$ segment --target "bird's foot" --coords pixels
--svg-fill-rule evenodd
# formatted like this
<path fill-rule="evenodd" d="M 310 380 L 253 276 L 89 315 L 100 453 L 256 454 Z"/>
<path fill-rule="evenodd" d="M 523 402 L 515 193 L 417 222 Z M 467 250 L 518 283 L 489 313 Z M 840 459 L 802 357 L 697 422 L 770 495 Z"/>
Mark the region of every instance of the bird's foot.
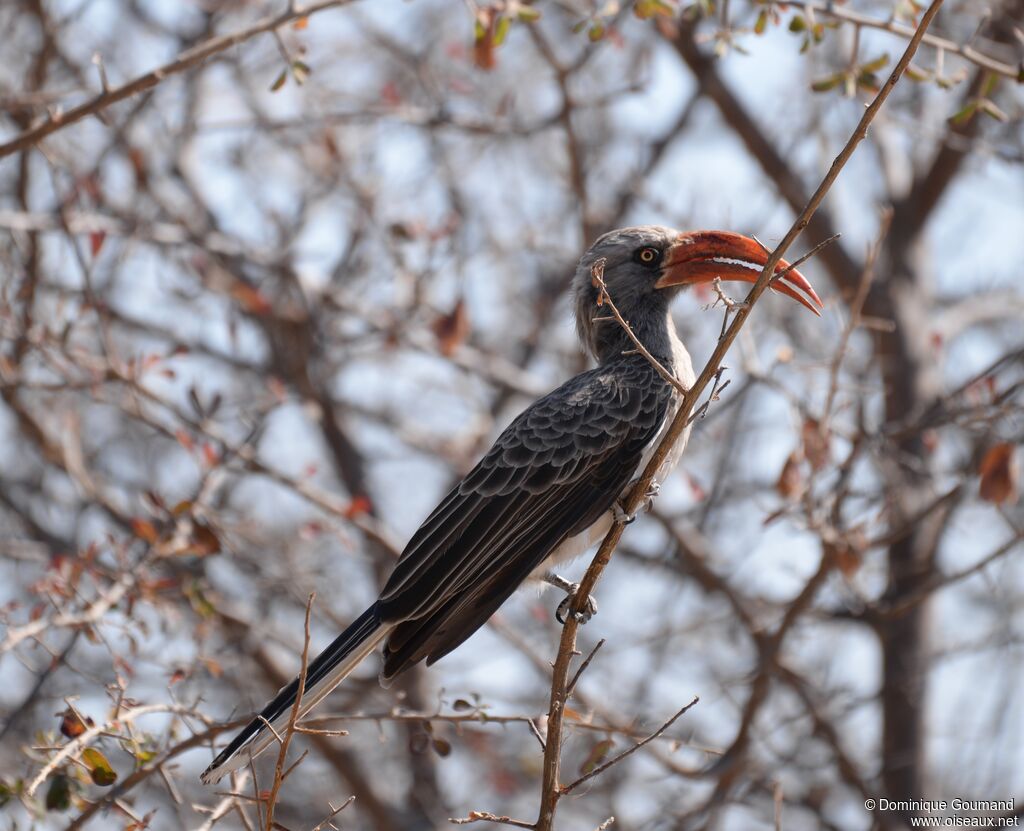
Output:
<path fill-rule="evenodd" d="M 635 512 L 631 513 L 627 512 L 619 499 L 613 505 L 613 515 L 616 523 L 624 525 L 628 525 L 635 521 L 638 515 L 642 511 L 650 511 L 653 507 L 654 501 L 660 491 L 660 484 L 656 481 L 652 481 L 648 487 L 643 499 Z M 635 479 L 627 490 L 627 494 L 635 484 Z"/>
<path fill-rule="evenodd" d="M 565 624 L 567 615 L 571 612 L 571 606 L 580 588 L 579 583 L 572 582 L 552 572 L 547 572 L 544 576 L 544 581 L 566 592 L 566 596 L 557 607 L 555 614 L 556 619 L 561 624 Z M 585 624 L 597 613 L 597 604 L 593 597 L 588 594 L 583 609 L 579 612 L 573 613 L 578 623 Z"/>

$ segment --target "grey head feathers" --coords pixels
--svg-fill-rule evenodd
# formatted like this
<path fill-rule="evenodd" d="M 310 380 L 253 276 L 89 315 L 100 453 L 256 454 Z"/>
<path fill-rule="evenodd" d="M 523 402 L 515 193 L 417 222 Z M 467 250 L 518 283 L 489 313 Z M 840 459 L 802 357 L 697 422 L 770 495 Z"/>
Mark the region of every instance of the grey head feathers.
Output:
<path fill-rule="evenodd" d="M 661 256 L 679 233 L 663 226 L 648 225 L 619 229 L 607 233 L 596 240 L 580 259 L 573 280 L 574 310 L 578 334 L 586 350 L 600 363 L 615 357 L 630 346 L 628 337 L 616 321 L 594 321 L 611 315 L 607 307 L 598 306 L 599 291 L 593 279 L 592 269 L 599 260 L 605 261 L 603 279 L 613 302 L 648 350 L 660 358 L 671 358 L 668 307 L 678 290 L 658 290 L 653 287 L 660 275 Z M 642 263 L 639 252 L 648 247 L 659 252 L 657 260 L 648 264 Z"/>

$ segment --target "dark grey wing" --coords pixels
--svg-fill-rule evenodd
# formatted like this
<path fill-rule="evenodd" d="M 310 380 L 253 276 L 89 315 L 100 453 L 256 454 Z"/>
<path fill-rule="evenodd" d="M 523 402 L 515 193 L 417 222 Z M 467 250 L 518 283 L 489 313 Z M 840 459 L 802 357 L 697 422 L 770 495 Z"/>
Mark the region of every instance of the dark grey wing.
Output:
<path fill-rule="evenodd" d="M 426 657 L 432 663 L 470 636 L 563 540 L 587 528 L 611 507 L 635 472 L 645 450 L 663 424 L 673 390 L 641 356 L 627 356 L 577 376 L 532 405 L 512 422 L 477 466 L 444 499 L 409 542 L 379 599 L 376 610 L 384 622 L 397 622 L 385 648 L 385 677 L 390 677 Z"/>

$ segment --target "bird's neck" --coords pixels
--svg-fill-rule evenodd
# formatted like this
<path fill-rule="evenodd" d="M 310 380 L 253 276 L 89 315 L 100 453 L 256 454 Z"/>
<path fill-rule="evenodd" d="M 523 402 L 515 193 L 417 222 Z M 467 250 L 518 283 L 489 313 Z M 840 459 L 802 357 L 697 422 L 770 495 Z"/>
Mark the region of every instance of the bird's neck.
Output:
<path fill-rule="evenodd" d="M 666 302 L 656 309 L 646 308 L 641 312 L 631 315 L 628 310 L 620 310 L 624 319 L 628 321 L 633 332 L 644 348 L 670 371 L 674 371 L 675 360 L 681 345 Z M 592 346 L 594 354 L 601 365 L 621 356 L 623 352 L 636 349 L 636 345 L 616 320 L 605 320 L 595 327 Z"/>

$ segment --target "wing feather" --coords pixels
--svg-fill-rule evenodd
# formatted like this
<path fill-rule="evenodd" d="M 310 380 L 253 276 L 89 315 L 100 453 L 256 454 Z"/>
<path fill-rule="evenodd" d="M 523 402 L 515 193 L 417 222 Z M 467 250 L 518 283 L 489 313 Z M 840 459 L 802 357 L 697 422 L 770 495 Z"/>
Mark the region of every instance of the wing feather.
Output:
<path fill-rule="evenodd" d="M 477 466 L 450 492 L 410 541 L 380 597 L 378 611 L 383 621 L 397 624 L 387 642 L 385 675 L 389 677 L 423 657 L 435 660 L 468 637 L 565 538 L 586 528 L 608 510 L 635 473 L 644 450 L 662 425 L 673 391 L 641 355 L 626 356 L 579 375 L 535 403 L 510 424 Z"/>

